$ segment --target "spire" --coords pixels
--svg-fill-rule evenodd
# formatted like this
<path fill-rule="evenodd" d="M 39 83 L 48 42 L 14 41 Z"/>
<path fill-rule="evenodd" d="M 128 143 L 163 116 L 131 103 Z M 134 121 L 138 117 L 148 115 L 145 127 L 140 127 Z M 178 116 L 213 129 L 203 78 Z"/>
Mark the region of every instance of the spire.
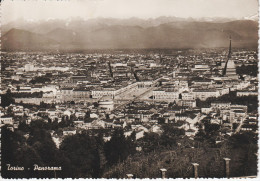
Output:
<path fill-rule="evenodd" d="M 229 48 L 228 59 L 231 58 L 231 34 L 230 36 L 230 43 Z"/>
<path fill-rule="evenodd" d="M 231 34 L 230 36 L 229 39 L 230 37 L 230 42 L 229 49 L 228 58 L 225 64 L 225 66 L 222 73 L 223 76 L 226 75 L 226 71 L 228 62 L 231 57 Z"/>

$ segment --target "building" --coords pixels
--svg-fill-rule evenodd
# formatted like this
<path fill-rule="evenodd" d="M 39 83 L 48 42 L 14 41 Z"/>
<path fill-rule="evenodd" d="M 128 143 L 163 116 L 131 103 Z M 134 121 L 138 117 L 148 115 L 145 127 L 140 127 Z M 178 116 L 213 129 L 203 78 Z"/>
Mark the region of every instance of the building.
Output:
<path fill-rule="evenodd" d="M 196 107 L 196 100 L 181 100 L 177 102 L 177 105 L 182 106 L 192 107 Z"/>
<path fill-rule="evenodd" d="M 193 71 L 197 71 L 201 72 L 210 71 L 210 69 L 208 65 L 206 64 L 197 64 L 193 67 L 195 68 L 190 69 Z"/>
<path fill-rule="evenodd" d="M 114 104 L 113 100 L 109 97 L 105 96 L 107 97 L 103 97 L 98 103 L 100 108 L 105 110 L 106 111 L 112 111 L 114 108 Z"/>
<path fill-rule="evenodd" d="M 256 91 L 237 91 L 237 95 L 238 97 L 247 96 L 257 96 L 258 94 L 258 92 Z"/>
<path fill-rule="evenodd" d="M 227 64 L 226 70 L 226 74 L 224 75 L 231 79 L 238 79 L 238 75 L 236 73 L 236 68 L 235 64 L 233 60 L 229 60 Z"/>
<path fill-rule="evenodd" d="M 193 90 L 194 98 L 196 99 L 205 100 L 210 97 L 219 97 L 220 95 L 219 91 L 218 91 L 215 89 L 195 89 Z"/>
<path fill-rule="evenodd" d="M 192 92 L 187 91 L 183 91 L 180 96 L 182 100 L 194 100 L 194 94 L 192 94 Z"/>
<path fill-rule="evenodd" d="M 24 68 L 24 69 L 26 72 L 30 71 L 34 71 L 34 65 L 32 64 L 26 64 Z"/>
<path fill-rule="evenodd" d="M 73 76 L 70 78 L 70 83 L 77 83 L 81 81 L 81 82 L 86 81 L 87 81 L 87 77 L 86 76 L 82 76 L 77 75 Z"/>
<path fill-rule="evenodd" d="M 217 110 L 226 109 L 224 110 L 230 109 L 231 103 L 232 102 L 226 102 L 220 101 L 218 102 L 212 102 L 211 105 L 212 110 Z"/>
<path fill-rule="evenodd" d="M 231 59 L 231 36 L 230 38 L 230 44 L 229 49 L 228 58 L 225 64 L 225 66 L 223 72 L 223 76 L 224 76 L 230 79 L 238 79 L 238 75 L 236 73 L 236 68 L 235 63 L 233 59 Z"/>
<path fill-rule="evenodd" d="M 60 91 L 60 96 L 61 94 L 60 98 L 64 101 L 69 101 L 73 100 L 73 95 L 72 97 L 73 93 L 73 88 L 62 88 Z M 58 96 L 59 98 L 59 95 Z"/>
<path fill-rule="evenodd" d="M 83 99 L 90 98 L 91 94 L 91 92 L 89 88 L 77 88 L 73 90 L 73 98 L 76 99 Z"/>
<path fill-rule="evenodd" d="M 172 91 L 168 90 L 158 89 L 156 90 L 154 90 L 153 93 L 153 99 L 156 100 L 166 100 L 171 101 L 178 100 L 179 98 L 179 93 L 177 92 Z"/>
<path fill-rule="evenodd" d="M 14 121 L 12 117 L 1 117 L 0 120 L 1 120 L 1 124 L 5 124 L 12 125 L 14 124 Z"/>
<path fill-rule="evenodd" d="M 101 88 L 97 90 L 92 90 L 91 94 L 92 96 L 92 98 L 102 98 L 104 96 L 111 96 L 113 99 L 117 93 L 116 89 L 114 88 Z"/>

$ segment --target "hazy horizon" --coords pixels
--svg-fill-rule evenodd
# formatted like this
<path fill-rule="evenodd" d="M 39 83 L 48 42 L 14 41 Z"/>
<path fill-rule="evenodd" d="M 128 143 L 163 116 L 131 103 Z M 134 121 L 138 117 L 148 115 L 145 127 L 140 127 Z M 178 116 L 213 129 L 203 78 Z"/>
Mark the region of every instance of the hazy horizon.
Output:
<path fill-rule="evenodd" d="M 86 20 L 100 18 L 105 18 L 128 19 L 133 18 L 146 19 L 155 19 L 161 17 L 174 17 L 188 19 L 216 18 L 239 19 L 244 19 L 244 18 L 258 15 L 258 0 L 231 0 L 227 1 L 223 0 L 130 0 L 79 0 L 71 1 L 67 0 L 61 1 L 15 1 L 7 0 L 2 2 L 2 23 L 4 24 L 21 19 L 29 21 L 35 21 L 53 19 L 65 20 L 71 18 L 80 18 Z"/>
<path fill-rule="evenodd" d="M 6 23 L 1 23 L 4 25 L 6 25 L 10 23 L 21 21 L 34 22 L 42 22 L 54 20 L 60 21 L 77 20 L 88 21 L 102 19 L 121 20 L 128 20 L 135 19 L 147 21 L 152 20 L 156 20 L 162 18 L 174 18 L 186 21 L 190 20 L 193 21 L 205 21 L 224 20 L 230 21 L 241 20 L 252 20 L 259 21 L 254 18 L 250 19 L 250 17 L 256 17 L 252 15 L 253 16 L 247 17 L 236 18 L 222 17 L 203 17 L 199 18 L 187 17 L 186 18 L 174 16 L 161 16 L 150 18 L 142 18 L 133 16 L 128 18 L 124 18 L 108 17 L 98 17 L 87 19 L 81 18 L 83 17 L 74 16 L 67 18 L 57 18 L 39 19 L 40 20 L 32 19 L 26 19 L 22 17 L 19 18 Z"/>
<path fill-rule="evenodd" d="M 105 49 L 109 48 L 113 49 L 122 48 L 185 48 L 222 47 L 227 46 L 228 37 L 232 34 L 233 46 L 238 47 L 256 47 L 258 38 L 258 0 L 146 0 L 78 0 L 72 1 L 66 0 L 60 1 L 54 0 L 38 1 L 34 0 L 26 1 L 14 0 L 16 1 L 7 0 L 2 3 L 2 43 L 3 49 L 42 49 L 67 49 L 71 50 L 80 48 L 85 49 Z M 74 17 L 88 21 L 78 21 Z M 254 20 L 252 21 L 234 21 L 236 20 Z M 97 19 L 100 18 L 113 18 L 111 19 Z M 11 22 L 16 19 L 19 21 Z M 51 19 L 55 21 L 47 21 Z"/>

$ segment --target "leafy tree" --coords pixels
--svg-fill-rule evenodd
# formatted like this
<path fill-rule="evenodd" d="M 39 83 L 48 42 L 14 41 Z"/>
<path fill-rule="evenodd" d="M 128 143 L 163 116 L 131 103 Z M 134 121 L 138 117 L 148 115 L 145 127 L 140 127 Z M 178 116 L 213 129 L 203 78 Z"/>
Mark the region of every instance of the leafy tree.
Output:
<path fill-rule="evenodd" d="M 58 120 L 56 117 L 53 122 L 51 124 L 51 128 L 52 130 L 56 130 L 60 127 L 57 126 L 59 125 Z"/>
<path fill-rule="evenodd" d="M 154 133 L 145 133 L 143 138 L 139 141 L 138 141 L 142 147 L 142 149 L 146 152 L 150 152 L 155 150 L 159 148 L 160 146 L 160 136 L 158 134 Z"/>
<path fill-rule="evenodd" d="M 161 145 L 165 146 L 166 147 L 173 147 L 177 146 L 177 140 L 181 138 L 181 137 L 185 135 L 185 131 L 186 130 L 177 128 L 172 124 L 163 124 L 162 127 L 163 132 L 161 136 Z"/>
<path fill-rule="evenodd" d="M 88 178 L 97 177 L 99 174 L 100 163 L 99 163 L 101 151 L 98 148 L 96 138 L 92 137 L 85 133 L 81 133 L 83 134 L 78 134 L 66 137 L 61 144 L 60 149 L 70 160 L 73 168 L 74 173 L 72 177 L 83 178 L 81 177 Z"/>
<path fill-rule="evenodd" d="M 34 120 L 36 121 L 32 121 L 30 124 L 30 127 L 32 131 L 34 131 L 40 129 L 50 130 L 51 126 L 52 125 L 45 122 L 42 120 Z"/>
<path fill-rule="evenodd" d="M 245 66 L 247 65 L 243 65 L 241 66 L 236 68 L 236 73 L 240 75 L 244 74 L 252 76 L 255 76 L 256 77 L 258 73 L 258 68 L 257 64 L 253 65 L 249 65 Z"/>
<path fill-rule="evenodd" d="M 46 108 L 44 109 L 48 108 L 48 104 L 47 104 L 42 101 L 40 103 L 40 108 Z"/>
<path fill-rule="evenodd" d="M 88 120 L 86 119 L 90 118 L 90 114 L 91 112 L 89 110 L 85 113 L 84 120 Z"/>
<path fill-rule="evenodd" d="M 231 159 L 234 160 L 234 166 L 239 168 L 233 170 L 232 174 L 235 175 L 239 176 L 256 175 L 257 173 L 257 158 L 256 154 L 258 150 L 258 143 L 257 145 L 258 139 L 258 135 L 255 133 L 251 132 L 247 131 L 249 132 L 243 132 L 235 134 L 229 137 L 227 143 L 229 147 L 230 152 L 232 153 L 231 155 Z"/>
<path fill-rule="evenodd" d="M 202 142 L 207 138 L 206 135 L 205 131 L 201 128 L 200 128 L 196 134 L 195 136 L 195 140 L 200 141 L 198 142 Z"/>
<path fill-rule="evenodd" d="M 2 107 L 6 107 L 10 105 L 11 104 L 15 103 L 15 101 L 12 96 L 11 90 L 9 88 L 6 93 L 6 94 L 1 95 L 1 105 Z"/>
<path fill-rule="evenodd" d="M 253 144 L 257 145 L 258 137 L 255 133 L 251 132 L 242 132 L 244 133 L 240 133 L 232 135 L 228 140 L 230 145 L 234 148 L 244 148 L 248 146 L 246 145 Z"/>
<path fill-rule="evenodd" d="M 7 170 L 7 164 L 23 166 L 25 168 L 30 168 L 35 164 L 39 163 L 40 159 L 36 152 L 31 147 L 26 144 L 26 142 L 25 138 L 21 135 L 15 132 L 8 130 L 6 126 L 2 126 L 2 143 L 1 147 L 2 157 L 2 176 L 5 178 L 28 178 L 33 175 L 26 169 L 23 171 L 15 172 L 11 172 Z"/>
<path fill-rule="evenodd" d="M 100 135 L 99 133 L 97 137 L 95 137 L 97 146 L 97 150 L 98 156 L 94 158 L 96 158 L 96 163 L 97 163 L 94 168 L 94 172 L 93 175 L 95 178 L 99 178 L 102 177 L 107 161 L 106 160 L 104 149 L 104 145 L 103 134 L 101 133 Z"/>
<path fill-rule="evenodd" d="M 219 124 L 205 123 L 207 124 L 203 124 L 205 125 L 205 130 L 204 128 L 207 137 L 212 137 L 216 136 L 219 132 L 220 126 Z"/>
<path fill-rule="evenodd" d="M 24 131 L 22 132 L 26 132 L 25 133 L 30 131 L 30 129 L 29 125 L 27 125 L 25 121 L 22 121 L 19 123 L 18 130 Z"/>
<path fill-rule="evenodd" d="M 39 77 L 36 77 L 31 80 L 30 83 L 34 84 L 38 83 L 42 83 L 51 82 L 51 79 L 47 77 L 43 76 Z"/>
<path fill-rule="evenodd" d="M 93 103 L 94 107 L 98 107 L 99 104 L 96 102 Z"/>
<path fill-rule="evenodd" d="M 165 118 L 160 117 L 159 119 L 158 117 L 158 123 L 160 124 L 164 124 L 165 122 Z"/>
<path fill-rule="evenodd" d="M 13 117 L 14 115 L 12 108 L 13 107 L 8 107 L 7 109 L 6 116 Z"/>
<path fill-rule="evenodd" d="M 13 132 L 8 129 L 7 130 L 7 126 L 3 126 L 1 129 L 1 157 L 2 161 L 1 159 L 2 170 L 1 168 L 3 178 L 11 178 L 12 176 L 12 174 L 11 173 L 7 171 L 7 165 L 5 164 L 11 164 L 15 163 L 15 154 L 14 150 L 17 150 L 19 145 L 19 143 L 15 138 L 17 135 Z"/>
<path fill-rule="evenodd" d="M 135 149 L 134 143 L 129 139 L 126 139 L 124 135 L 124 133 L 122 129 L 115 129 L 111 138 L 110 141 L 106 142 L 104 146 L 105 153 L 107 161 L 108 161 L 108 165 L 112 165 L 122 161 L 126 159 L 129 155 L 133 153 Z"/>
<path fill-rule="evenodd" d="M 162 127 L 164 136 L 165 135 L 169 135 L 167 136 L 175 137 L 175 136 L 177 137 L 185 135 L 185 130 L 183 129 L 176 128 L 172 125 L 174 124 L 163 124 Z"/>
<path fill-rule="evenodd" d="M 52 175 L 47 175 L 45 171 L 45 173 L 38 173 L 34 171 L 33 172 L 34 167 L 33 164 L 41 165 L 43 164 L 41 160 L 40 156 L 37 152 L 32 146 L 26 144 L 22 144 L 24 145 L 19 146 L 19 148 L 15 154 L 16 156 L 17 161 L 16 162 L 17 165 L 22 165 L 26 169 L 22 172 L 16 172 L 14 176 L 14 177 L 19 178 L 28 178 L 37 177 L 35 178 L 45 177 L 45 178 L 49 176 L 49 177 Z M 27 169 L 26 168 L 29 168 L 29 170 Z"/>

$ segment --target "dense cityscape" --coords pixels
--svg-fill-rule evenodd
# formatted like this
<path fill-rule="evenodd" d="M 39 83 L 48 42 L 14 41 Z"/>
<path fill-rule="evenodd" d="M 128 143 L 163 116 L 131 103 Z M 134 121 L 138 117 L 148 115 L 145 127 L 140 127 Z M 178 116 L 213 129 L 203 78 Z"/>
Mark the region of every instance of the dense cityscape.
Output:
<path fill-rule="evenodd" d="M 29 178 L 33 177 L 42 178 L 62 177 L 83 178 L 88 177 L 101 178 L 125 178 L 126 174 L 139 178 L 160 178 L 159 169 L 165 169 L 167 177 L 178 178 L 176 177 L 188 178 L 193 177 L 192 171 L 193 163 L 199 164 L 199 177 L 252 176 L 257 175 L 258 105 L 258 66 L 257 50 L 232 48 L 230 39 L 230 48 L 202 49 L 158 50 L 110 50 L 74 53 L 62 52 L 2 52 L 1 75 L 1 95 L 2 159 L 2 176 L 9 178 Z M 225 176 L 224 165 L 224 158 L 230 159 L 230 173 Z M 22 162 L 26 171 L 22 173 L 18 171 L 9 172 L 6 170 L 18 168 Z M 48 171 L 44 172 L 32 172 L 39 166 Z"/>
<path fill-rule="evenodd" d="M 259 180 L 259 144 L 259 112 L 258 89 L 259 83 L 259 42 L 259 2 L 254 0 L 232 0 L 227 2 L 222 0 L 93 0 L 61 1 L 57 0 L 33 1 L 6 0 L 0 2 L 1 21 L 0 36 L 1 64 L 0 85 L 0 179 L 163 179 L 218 179 L 222 178 L 230 180 L 243 179 Z"/>

